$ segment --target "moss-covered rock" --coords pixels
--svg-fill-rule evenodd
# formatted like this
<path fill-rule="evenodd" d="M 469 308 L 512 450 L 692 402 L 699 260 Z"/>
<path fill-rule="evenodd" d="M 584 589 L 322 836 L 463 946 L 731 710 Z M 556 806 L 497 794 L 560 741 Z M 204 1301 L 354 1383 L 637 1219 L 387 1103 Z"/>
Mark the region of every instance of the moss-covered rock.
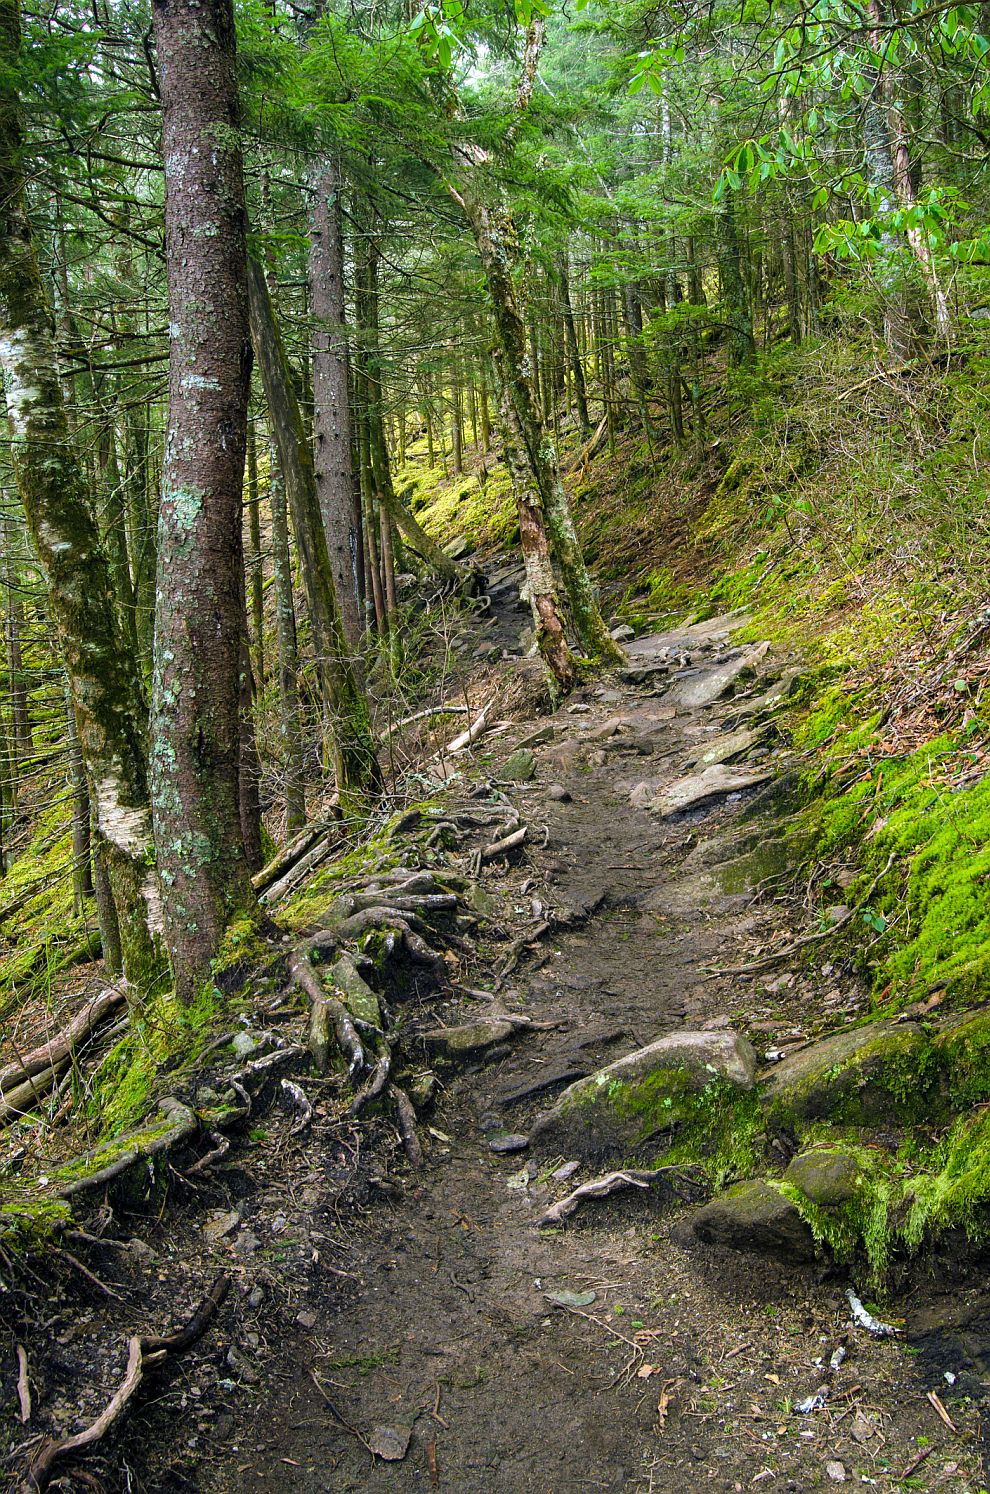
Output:
<path fill-rule="evenodd" d="M 828 1148 L 802 1153 L 793 1158 L 784 1175 L 784 1182 L 798 1189 L 813 1204 L 821 1208 L 835 1208 L 855 1200 L 861 1188 L 863 1176 L 856 1154 L 845 1150 Z"/>
<path fill-rule="evenodd" d="M 676 1032 L 620 1059 L 566 1089 L 551 1110 L 538 1118 L 531 1134 L 534 1145 L 589 1158 L 619 1155 L 637 1150 L 650 1141 L 657 1141 L 697 1118 L 700 1098 L 711 1088 L 721 1086 L 741 1093 L 753 1088 L 757 1057 L 749 1041 L 732 1031 Z"/>
<path fill-rule="evenodd" d="M 533 752 L 527 748 L 519 748 L 510 755 L 501 768 L 499 775 L 502 780 L 509 781 L 527 781 L 534 776 L 536 765 L 536 760 Z"/>
<path fill-rule="evenodd" d="M 927 1100 L 937 1068 L 926 1036 L 918 1024 L 878 1022 L 835 1034 L 782 1061 L 761 1087 L 761 1098 L 773 1122 L 791 1129 L 815 1120 L 829 1120 L 855 1125 L 916 1122 L 928 1118 Z"/>
<path fill-rule="evenodd" d="M 705 1243 L 735 1250 L 771 1254 L 791 1261 L 808 1262 L 815 1258 L 815 1241 L 811 1230 L 795 1204 L 775 1184 L 761 1180 L 752 1180 L 735 1185 L 696 1212 L 691 1222 L 694 1234 Z"/>

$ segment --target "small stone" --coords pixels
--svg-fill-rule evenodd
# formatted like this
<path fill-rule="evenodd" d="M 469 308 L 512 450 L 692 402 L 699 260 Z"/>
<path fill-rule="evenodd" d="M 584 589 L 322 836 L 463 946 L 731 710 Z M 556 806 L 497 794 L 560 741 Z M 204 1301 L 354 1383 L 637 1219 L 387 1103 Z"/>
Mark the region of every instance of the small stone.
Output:
<path fill-rule="evenodd" d="M 250 1308 L 256 1310 L 262 1305 L 264 1298 L 264 1293 L 263 1288 L 259 1285 L 255 1285 L 251 1290 L 248 1296 L 247 1303 Z"/>
<path fill-rule="evenodd" d="M 536 765 L 536 760 L 533 752 L 525 748 L 521 748 L 512 753 L 503 765 L 499 775 L 502 780 L 520 782 L 528 781 L 534 776 Z"/>
<path fill-rule="evenodd" d="M 245 1058 L 253 1052 L 258 1046 L 257 1039 L 249 1032 L 243 1031 L 237 1033 L 232 1040 L 231 1047 L 238 1057 Z"/>
<path fill-rule="evenodd" d="M 208 1240 L 215 1243 L 234 1230 L 241 1224 L 240 1214 L 235 1210 L 222 1212 L 211 1217 L 203 1227 L 203 1232 Z"/>
<path fill-rule="evenodd" d="M 509 1134 L 492 1138 L 488 1144 L 490 1152 L 501 1155 L 520 1152 L 528 1148 L 529 1140 L 527 1136 L 520 1134 Z"/>
<path fill-rule="evenodd" d="M 236 1346 L 231 1345 L 227 1352 L 226 1359 L 227 1367 L 243 1381 L 247 1383 L 256 1383 L 260 1378 L 259 1371 L 246 1356 Z"/>
<path fill-rule="evenodd" d="M 572 802 L 572 795 L 566 787 L 560 784 L 552 784 L 547 791 L 547 795 L 549 799 L 557 802 L 566 803 Z"/>
<path fill-rule="evenodd" d="M 369 1447 L 374 1454 L 386 1461 L 400 1461 L 405 1457 L 411 1440 L 412 1426 L 396 1425 L 392 1426 L 380 1425 L 372 1428 L 368 1441 Z"/>
<path fill-rule="evenodd" d="M 624 642 L 631 641 L 635 636 L 634 630 L 626 624 L 621 624 L 611 630 L 610 635 L 615 642 Z"/>
<path fill-rule="evenodd" d="M 479 1129 L 484 1133 L 498 1130 L 503 1123 L 503 1118 L 496 1112 L 484 1112 L 479 1118 Z"/>
<path fill-rule="evenodd" d="M 761 1179 L 735 1185 L 700 1209 L 692 1220 L 693 1232 L 705 1243 L 735 1250 L 757 1252 L 788 1260 L 811 1261 L 815 1256 L 814 1240 L 810 1229 L 801 1216 L 796 1206 L 776 1188 Z"/>
<path fill-rule="evenodd" d="M 544 725 L 523 738 L 517 745 L 516 750 L 529 749 L 548 743 L 554 739 L 554 728 L 550 725 Z"/>
<path fill-rule="evenodd" d="M 309 1310 L 301 1310 L 296 1317 L 296 1323 L 302 1328 L 307 1331 L 312 1329 L 316 1326 L 317 1320 L 317 1315 Z"/>
<path fill-rule="evenodd" d="M 844 1466 L 839 1460 L 830 1460 L 826 1465 L 826 1475 L 832 1481 L 838 1483 L 844 1483 L 846 1480 L 846 1471 Z"/>
<path fill-rule="evenodd" d="M 414 1106 L 418 1111 L 427 1108 L 433 1101 L 436 1089 L 436 1075 L 430 1070 L 424 1070 L 414 1075 L 409 1082 L 407 1087 L 409 1096 Z"/>
<path fill-rule="evenodd" d="M 828 906 L 825 911 L 825 920 L 830 926 L 834 927 L 843 923 L 847 920 L 850 910 L 847 905 L 839 904 Z"/>
<path fill-rule="evenodd" d="M 461 1057 L 484 1051 L 511 1038 L 515 1030 L 514 1024 L 505 1019 L 495 1018 L 443 1029 L 434 1029 L 423 1034 L 423 1041 L 428 1048 L 446 1053 L 450 1057 Z"/>
<path fill-rule="evenodd" d="M 261 1243 L 257 1235 L 248 1229 L 243 1229 L 234 1241 L 231 1248 L 236 1256 L 247 1256 L 253 1254 L 260 1248 Z"/>

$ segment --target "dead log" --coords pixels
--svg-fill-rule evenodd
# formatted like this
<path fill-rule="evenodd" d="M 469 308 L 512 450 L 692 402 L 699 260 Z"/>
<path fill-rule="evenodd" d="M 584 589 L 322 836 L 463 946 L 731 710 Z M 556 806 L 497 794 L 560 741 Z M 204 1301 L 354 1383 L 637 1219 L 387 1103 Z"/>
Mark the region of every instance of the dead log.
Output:
<path fill-rule="evenodd" d="M 106 988 L 81 1007 L 69 1024 L 51 1039 L 0 1070 L 0 1095 L 13 1084 L 19 1084 L 23 1079 L 53 1067 L 71 1056 L 83 1040 L 112 1012 L 125 1002 L 125 993 L 120 988 Z"/>
<path fill-rule="evenodd" d="M 100 1441 L 120 1417 L 141 1383 L 148 1370 L 163 1363 L 170 1355 L 180 1353 L 195 1344 L 205 1331 L 229 1291 L 230 1279 L 224 1274 L 217 1278 L 200 1305 L 184 1327 L 167 1336 L 134 1336 L 129 1339 L 127 1366 L 123 1379 L 101 1414 L 83 1431 L 59 1440 L 46 1439 L 32 1456 L 26 1475 L 19 1485 L 20 1494 L 41 1494 L 49 1486 L 56 1464 Z"/>
<path fill-rule="evenodd" d="M 256 891 L 261 894 L 286 873 L 309 849 L 317 839 L 325 838 L 341 821 L 341 813 L 338 808 L 334 814 L 320 818 L 307 825 L 284 847 L 273 858 L 268 864 L 253 876 L 252 883 Z"/>

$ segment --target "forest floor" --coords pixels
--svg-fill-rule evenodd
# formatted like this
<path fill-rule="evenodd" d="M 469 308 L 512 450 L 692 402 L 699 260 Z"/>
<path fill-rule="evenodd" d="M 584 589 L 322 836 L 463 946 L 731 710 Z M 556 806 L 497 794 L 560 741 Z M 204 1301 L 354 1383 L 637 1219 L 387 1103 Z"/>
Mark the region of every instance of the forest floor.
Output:
<path fill-rule="evenodd" d="M 545 1232 L 535 1223 L 549 1203 L 595 1173 L 585 1167 L 558 1178 L 569 1158 L 492 1154 L 492 1136 L 526 1133 L 537 1111 L 570 1079 L 677 1028 L 732 1026 L 750 1035 L 761 1053 L 848 1020 L 867 1005 L 865 994 L 822 959 L 817 969 L 779 968 L 761 980 L 706 979 L 706 967 L 763 944 L 782 919 L 778 906 L 720 892 L 705 868 L 735 833 L 759 840 L 776 808 L 772 783 L 759 810 L 745 794 L 666 820 L 629 801 L 643 781 L 652 789 L 676 779 L 789 661 L 769 658 L 731 700 L 699 709 L 671 707 L 661 685 L 609 684 L 587 690 L 552 716 L 501 739 L 496 757 L 451 791 L 467 796 L 539 725 L 534 780 L 505 789 L 532 830 L 525 861 L 510 874 L 517 896 L 555 914 L 549 939 L 522 959 L 500 1001 L 550 1025 L 450 1077 L 432 1121 L 425 1176 L 382 1179 L 360 1209 L 339 1208 L 333 1155 L 307 1159 L 302 1204 L 308 1231 L 320 1220 L 326 1271 L 316 1267 L 256 1385 L 244 1386 L 218 1437 L 201 1438 L 194 1484 L 205 1491 L 408 1489 L 556 1494 L 571 1490 L 816 1489 L 840 1484 L 975 1491 L 986 1481 L 981 1469 L 984 1362 L 958 1324 L 978 1322 L 987 1302 L 976 1261 L 967 1280 L 932 1269 L 904 1280 L 895 1311 L 907 1321 L 904 1340 L 877 1340 L 850 1325 L 844 1274 L 706 1248 L 690 1235 L 691 1190 L 616 1196 L 584 1207 L 571 1225 Z M 733 654 L 726 628 L 701 628 L 679 654 L 691 680 L 709 675 Z M 794 1408 L 828 1379 L 822 1368 L 841 1344 L 847 1352 L 822 1408 L 803 1415 Z M 262 1237 L 271 1212 L 293 1213 L 274 1180 L 247 1222 Z M 450 1023 L 478 1017 L 478 1004 L 444 1008 Z M 952 1432 L 927 1396 L 933 1390 L 951 1408 Z M 481 635 L 485 641 L 506 628 L 505 607 Z M 787 766 L 785 749 L 763 759 L 776 772 Z M 401 1459 L 375 1457 L 367 1445 L 401 1451 Z M 508 625 L 526 620 L 508 598 Z"/>
<path fill-rule="evenodd" d="M 493 1003 L 540 1023 L 466 1067 L 448 1068 L 425 1133 L 426 1168 L 416 1176 L 396 1152 L 322 1117 L 303 1141 L 275 1122 L 178 1212 L 148 1225 L 136 1260 L 117 1255 L 99 1268 L 135 1325 L 187 1294 L 189 1276 L 225 1266 L 238 1286 L 209 1334 L 128 1417 L 117 1438 L 90 1462 L 110 1488 L 227 1491 L 443 1490 L 463 1494 L 564 1494 L 570 1490 L 815 1489 L 844 1484 L 975 1492 L 988 1482 L 982 1466 L 990 1302 L 980 1258 L 950 1267 L 944 1254 L 902 1275 L 885 1312 L 905 1321 L 899 1339 L 876 1339 L 850 1323 L 847 1272 L 704 1247 L 689 1226 L 700 1191 L 687 1182 L 587 1203 L 566 1226 L 542 1230 L 536 1223 L 547 1206 L 599 1171 L 566 1157 L 491 1150 L 505 1133 L 526 1137 L 537 1113 L 570 1081 L 670 1031 L 731 1027 L 750 1036 L 762 1057 L 852 1020 L 869 1007 L 866 993 L 823 952 L 814 964 L 785 964 L 757 979 L 709 978 L 709 968 L 762 950 L 796 906 L 721 888 L 711 869 L 735 850 L 770 840 L 785 809 L 790 750 L 771 727 L 750 763 L 768 782 L 666 819 L 639 803 L 683 774 L 794 661 L 756 651 L 728 697 L 696 708 L 682 701 L 738 657 L 729 623 L 696 627 L 672 647 L 676 680 L 649 675 L 650 639 L 630 645 L 632 676 L 586 687 L 557 711 L 483 742 L 445 791 L 450 805 L 475 803 L 495 782 L 530 827 L 524 857 L 489 874 L 517 913 L 551 925 L 543 940 L 522 946 Z M 90 1374 L 92 1410 L 120 1378 L 108 1335 L 121 1307 L 100 1298 L 75 1329 L 53 1322 L 62 1361 Z M 465 639 L 466 658 L 515 640 L 527 617 L 511 577 Z M 530 780 L 510 783 L 499 776 L 508 756 L 528 741 L 536 763 Z M 469 996 L 444 1001 L 444 1022 L 473 1021 L 491 1009 Z M 491 990 L 499 972 L 478 962 L 462 979 Z M 823 1404 L 804 1413 L 798 1405 L 825 1385 Z M 833 1374 L 828 1361 L 841 1345 L 846 1357 Z"/>

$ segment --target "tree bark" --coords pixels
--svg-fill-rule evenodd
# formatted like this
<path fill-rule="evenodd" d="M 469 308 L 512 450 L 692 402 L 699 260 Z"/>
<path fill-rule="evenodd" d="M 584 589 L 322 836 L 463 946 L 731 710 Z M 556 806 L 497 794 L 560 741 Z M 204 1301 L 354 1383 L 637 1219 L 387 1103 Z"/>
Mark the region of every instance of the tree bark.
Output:
<path fill-rule="evenodd" d="M 565 334 L 581 434 L 587 436 L 590 432 L 590 426 L 585 377 L 579 349 L 569 283 L 567 260 L 566 254 L 558 262 L 558 272 Z"/>
<path fill-rule="evenodd" d="M 2 0 L 0 7 L 0 359 L 6 384 L 17 483 L 35 550 L 44 571 L 58 643 L 69 678 L 81 746 L 94 790 L 95 807 L 119 921 L 125 974 L 136 986 L 147 987 L 161 972 L 159 891 L 154 869 L 147 779 L 146 714 L 136 662 L 120 633 L 107 560 L 92 517 L 77 455 L 70 440 L 54 345 L 52 320 L 31 239 L 24 192 L 20 106 L 16 93 L 20 32 L 17 0 Z"/>
<path fill-rule="evenodd" d="M 153 0 L 153 21 L 160 68 L 165 172 L 165 238 L 170 321 L 169 416 L 159 526 L 153 698 L 153 803 L 167 935 L 179 999 L 189 1001 L 206 978 L 229 921 L 236 915 L 257 916 L 257 907 L 242 839 L 239 811 L 240 710 L 239 685 L 243 611 L 242 500 L 251 360 L 245 285 L 245 213 L 235 65 L 235 38 L 232 0 L 203 0 L 194 8 L 182 0 Z"/>
<path fill-rule="evenodd" d="M 314 194 L 309 226 L 310 242 L 308 268 L 313 331 L 311 342 L 314 398 L 315 480 L 344 636 L 351 651 L 357 648 L 361 633 L 357 578 L 358 535 L 355 530 L 353 509 L 347 339 L 345 321 L 344 262 L 340 215 L 340 174 L 335 161 L 323 162 L 313 177 Z"/>

